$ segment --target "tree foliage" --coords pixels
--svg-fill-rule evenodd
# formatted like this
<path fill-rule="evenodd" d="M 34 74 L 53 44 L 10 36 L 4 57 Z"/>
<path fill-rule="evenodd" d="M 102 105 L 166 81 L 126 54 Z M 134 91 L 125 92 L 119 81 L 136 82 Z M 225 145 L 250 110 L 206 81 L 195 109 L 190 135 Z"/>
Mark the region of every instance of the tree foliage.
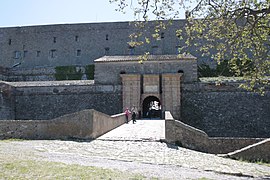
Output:
<path fill-rule="evenodd" d="M 143 29 L 149 19 L 157 21 L 152 37 L 156 38 L 160 38 L 160 31 L 170 25 L 170 20 L 178 19 L 181 11 L 185 11 L 186 23 L 182 29 L 177 30 L 176 34 L 180 39 L 184 39 L 187 46 L 195 45 L 201 51 L 203 55 L 210 55 L 218 64 L 227 59 L 231 70 L 235 76 L 241 76 L 245 78 L 247 83 L 241 86 L 249 90 L 262 90 L 269 85 L 270 65 L 270 0 L 135 0 L 108 0 L 112 3 L 117 3 L 119 8 L 117 10 L 123 12 L 130 10 L 134 12 L 136 27 L 141 30 L 136 33 L 130 35 L 131 41 L 129 42 L 131 46 L 137 46 L 149 43 L 151 38 L 143 35 Z M 180 53 L 186 48 L 182 47 Z M 138 42 L 138 38 L 144 36 Z"/>

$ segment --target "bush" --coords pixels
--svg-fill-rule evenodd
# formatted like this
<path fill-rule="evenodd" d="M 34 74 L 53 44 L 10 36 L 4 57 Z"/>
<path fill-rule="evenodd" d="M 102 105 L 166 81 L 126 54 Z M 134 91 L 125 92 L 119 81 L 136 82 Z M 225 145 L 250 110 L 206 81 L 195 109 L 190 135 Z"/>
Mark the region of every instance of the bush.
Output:
<path fill-rule="evenodd" d="M 215 67 L 217 68 L 210 68 L 210 66 L 206 64 L 199 65 L 198 67 L 198 71 L 199 77 L 213 77 L 224 76 L 229 77 L 234 76 L 235 73 L 231 70 L 230 66 L 229 61 L 225 60 L 221 62 Z"/>
<path fill-rule="evenodd" d="M 55 79 L 58 80 L 81 80 L 83 74 L 80 69 L 77 71 L 75 66 L 57 66 L 59 67 L 55 67 L 56 72 L 55 75 Z"/>

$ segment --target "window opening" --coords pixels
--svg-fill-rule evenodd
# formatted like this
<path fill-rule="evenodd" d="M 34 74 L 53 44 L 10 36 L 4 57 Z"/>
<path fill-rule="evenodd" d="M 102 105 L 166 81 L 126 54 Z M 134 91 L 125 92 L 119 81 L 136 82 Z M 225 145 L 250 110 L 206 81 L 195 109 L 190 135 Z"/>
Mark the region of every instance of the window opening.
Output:
<path fill-rule="evenodd" d="M 134 55 L 135 51 L 135 47 L 131 46 L 129 46 L 129 55 Z"/>
<path fill-rule="evenodd" d="M 162 40 L 165 36 L 163 35 L 166 33 L 162 32 L 161 34 L 161 38 Z"/>
<path fill-rule="evenodd" d="M 42 53 L 40 51 L 36 51 L 36 57 L 40 57 L 40 53 Z"/>
<path fill-rule="evenodd" d="M 54 49 L 50 51 L 50 57 L 52 58 L 56 58 L 56 52 L 58 52 Z"/>
<path fill-rule="evenodd" d="M 76 53 L 77 58 L 78 57 L 81 56 L 81 50 L 77 50 Z"/>
<path fill-rule="evenodd" d="M 109 55 L 109 51 L 110 49 L 111 48 L 107 47 L 105 49 L 105 55 Z"/>
<path fill-rule="evenodd" d="M 23 51 L 23 57 L 27 57 L 26 56 L 28 53 L 28 51 Z"/>

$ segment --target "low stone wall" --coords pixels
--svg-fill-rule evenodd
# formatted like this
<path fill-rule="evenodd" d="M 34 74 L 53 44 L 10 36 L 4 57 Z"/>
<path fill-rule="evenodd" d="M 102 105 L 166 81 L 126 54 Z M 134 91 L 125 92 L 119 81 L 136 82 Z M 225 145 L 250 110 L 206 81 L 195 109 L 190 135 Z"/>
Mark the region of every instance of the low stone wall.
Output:
<path fill-rule="evenodd" d="M 165 111 L 165 137 L 166 141 L 171 143 L 175 143 L 180 146 L 195 150 L 201 151 L 203 152 L 207 152 L 207 150 L 209 139 L 206 133 L 200 130 L 195 128 L 176 120 L 174 120 L 169 111 Z"/>
<path fill-rule="evenodd" d="M 251 161 L 263 161 L 269 163 L 270 163 L 270 152 L 269 154 L 270 148 L 270 139 L 265 139 L 267 140 L 264 140 L 255 144 L 253 144 L 244 148 L 228 154 L 224 156 L 226 157 L 230 157 L 230 158 L 246 160 Z"/>
<path fill-rule="evenodd" d="M 93 118 L 93 129 L 91 137 L 93 138 L 97 138 L 98 137 L 123 124 L 126 122 L 126 118 L 124 113 L 119 114 L 111 116 L 108 115 L 97 111 L 94 111 Z"/>
<path fill-rule="evenodd" d="M 241 138 L 235 137 L 237 138 L 229 137 L 230 138 L 219 137 L 211 138 L 213 137 L 208 137 L 208 141 L 207 152 L 215 154 L 222 154 L 232 152 L 236 150 L 240 149 L 252 144 L 257 143 L 265 139 L 261 138 Z"/>
<path fill-rule="evenodd" d="M 221 154 L 228 153 L 263 140 L 262 138 L 228 138 L 218 137 L 212 138 L 208 136 L 205 132 L 201 130 L 188 125 L 180 121 L 176 120 L 171 116 L 170 112 L 166 111 L 165 114 L 165 135 L 166 141 L 170 143 L 174 143 L 183 147 L 199 151 L 211 153 L 216 154 Z"/>
<path fill-rule="evenodd" d="M 125 123 L 125 117 L 123 113 L 112 117 L 102 113 L 96 111 L 92 109 L 90 110 L 85 110 L 78 112 L 70 114 L 57 118 L 50 120 L 6 120 L 0 121 L 0 139 L 16 138 L 25 139 L 60 139 L 64 140 L 71 139 L 82 139 L 89 140 L 94 139 L 119 126 Z"/>

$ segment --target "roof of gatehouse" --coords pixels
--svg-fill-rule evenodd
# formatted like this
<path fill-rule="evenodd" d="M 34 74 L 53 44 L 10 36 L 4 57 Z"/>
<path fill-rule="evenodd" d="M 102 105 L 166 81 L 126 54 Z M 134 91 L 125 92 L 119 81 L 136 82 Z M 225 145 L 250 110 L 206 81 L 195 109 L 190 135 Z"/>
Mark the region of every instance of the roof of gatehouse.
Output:
<path fill-rule="evenodd" d="M 163 61 L 180 60 L 194 60 L 198 59 L 194 56 L 190 54 L 182 54 L 178 55 L 148 55 L 147 57 L 147 61 Z M 142 56 L 140 55 L 131 55 L 129 56 L 104 56 L 100 58 L 95 60 L 95 62 L 124 62 L 129 61 L 127 62 L 134 61 L 138 61 L 142 60 Z"/>

